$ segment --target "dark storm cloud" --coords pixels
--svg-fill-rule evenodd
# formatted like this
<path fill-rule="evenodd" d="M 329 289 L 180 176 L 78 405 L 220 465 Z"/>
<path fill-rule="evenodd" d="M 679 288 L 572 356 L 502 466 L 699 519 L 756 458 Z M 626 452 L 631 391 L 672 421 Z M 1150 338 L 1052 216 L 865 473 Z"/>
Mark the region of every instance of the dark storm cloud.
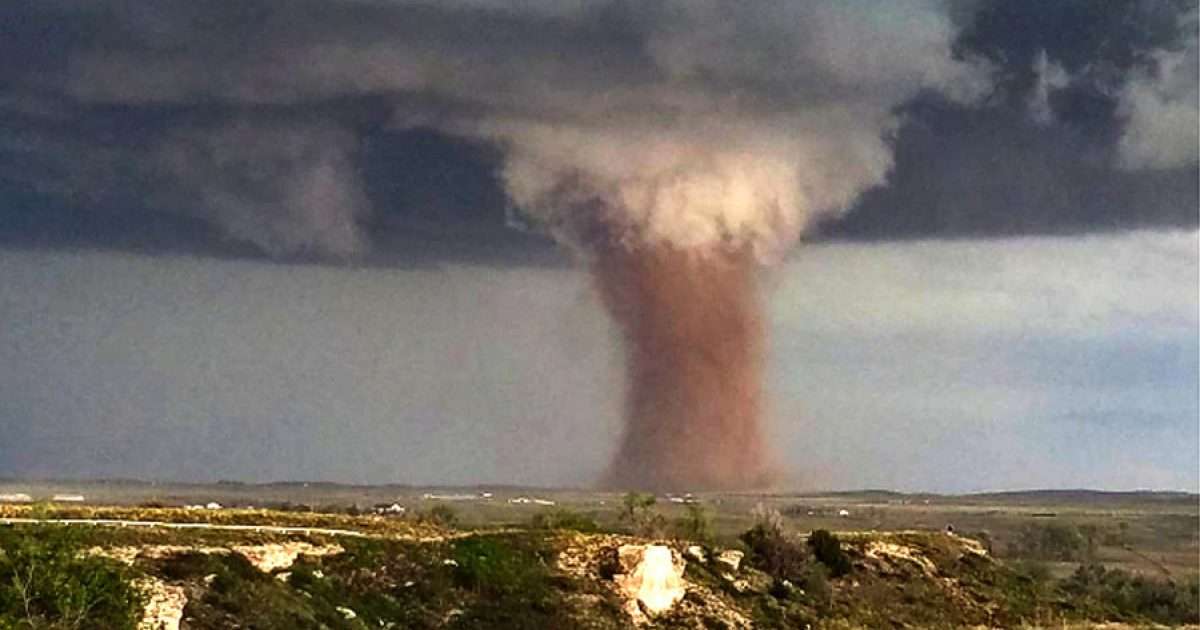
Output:
<path fill-rule="evenodd" d="M 824 236 L 877 239 L 941 237 L 989 237 L 1028 234 L 1062 234 L 1142 228 L 1194 228 L 1197 223 L 1197 177 L 1194 165 L 1149 169 L 1120 169 L 1115 166 L 1116 143 L 1102 143 L 1065 123 L 1040 125 L 1023 110 L 969 110 L 938 102 L 922 102 L 911 105 L 908 120 L 895 137 L 896 165 L 887 187 L 869 190 L 848 214 L 824 225 Z M 1083 121 L 1079 124 L 1097 125 L 1097 121 Z"/>
<path fill-rule="evenodd" d="M 938 6 L 835 8 L 788 3 L 454 2 L 211 1 L 161 2 L 47 0 L 5 4 L 0 13 L 0 241 L 9 246 L 70 245 L 345 258 L 372 248 L 397 261 L 452 258 L 554 260 L 546 242 L 507 227 L 515 206 L 566 201 L 536 185 L 528 165 L 558 153 L 561 129 L 642 149 L 646 130 L 671 129 L 664 143 L 699 150 L 729 144 L 721 133 L 745 133 L 755 152 L 775 137 L 793 134 L 800 145 L 827 127 L 867 169 L 844 168 L 845 188 L 819 195 L 809 215 L 826 217 L 817 237 L 963 236 L 1196 226 L 1197 195 L 1192 130 L 1162 129 L 1161 120 L 1185 121 L 1195 107 L 1195 5 L 1187 2 L 959 3 L 940 22 Z M 771 159 L 808 158 L 807 152 L 770 145 Z M 678 131 L 716 121 L 733 132 Z M 848 111 L 846 121 L 797 112 Z M 810 159 L 836 165 L 842 155 L 816 152 Z M 802 188 L 828 190 L 831 184 L 804 180 Z M 959 62 L 937 52 L 953 43 Z M 963 96 L 989 84 L 985 99 Z M 582 156 L 572 169 L 597 170 Z M 629 179 L 606 171 L 602 183 Z M 1182 149 L 1166 146 L 1183 133 Z"/>
<path fill-rule="evenodd" d="M 1195 2 L 1166 1 L 1138 2 L 988 2 L 962 15 L 958 49 L 983 56 L 995 65 L 994 90 L 980 107 L 963 107 L 935 97 L 920 97 L 906 107 L 907 120 L 895 137 L 896 165 L 888 187 L 869 191 L 848 215 L 825 226 L 826 235 L 880 239 L 939 236 L 994 236 L 1108 231 L 1136 228 L 1194 228 L 1197 224 L 1197 30 Z"/>

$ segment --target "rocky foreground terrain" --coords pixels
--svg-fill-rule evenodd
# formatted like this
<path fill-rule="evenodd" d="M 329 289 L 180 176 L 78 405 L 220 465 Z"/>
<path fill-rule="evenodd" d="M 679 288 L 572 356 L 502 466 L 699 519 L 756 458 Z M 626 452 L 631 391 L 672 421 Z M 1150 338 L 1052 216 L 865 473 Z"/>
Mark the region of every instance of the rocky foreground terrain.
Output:
<path fill-rule="evenodd" d="M 729 628 L 1078 627 L 1196 623 L 1196 586 L 1152 583 L 1083 568 L 1070 580 L 1053 582 L 1033 571 L 994 560 L 978 541 L 944 532 L 787 532 L 767 519 L 735 540 L 694 540 L 597 532 L 581 518 L 544 519 L 536 526 L 465 531 L 439 524 L 435 515 L 402 518 L 300 514 L 257 510 L 91 509 L 48 511 L 30 507 L 0 508 L 0 604 L 0 628 Z M 1118 597 L 1140 598 L 1135 603 L 1114 601 Z"/>

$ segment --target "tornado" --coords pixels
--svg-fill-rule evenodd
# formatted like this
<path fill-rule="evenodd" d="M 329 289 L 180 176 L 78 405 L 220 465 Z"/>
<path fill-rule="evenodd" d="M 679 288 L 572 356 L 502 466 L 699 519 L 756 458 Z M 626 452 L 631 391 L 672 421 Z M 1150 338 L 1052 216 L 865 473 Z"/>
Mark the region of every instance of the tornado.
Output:
<path fill-rule="evenodd" d="M 716 0 L 656 0 L 649 2 L 514 0 L 391 0 L 366 3 L 306 3 L 296 16 L 265 14 L 249 22 L 255 36 L 233 47 L 220 38 L 186 38 L 187 45 L 150 63 L 136 55 L 89 48 L 72 49 L 55 99 L 83 111 L 148 106 L 181 112 L 177 125 L 120 148 L 101 134 L 83 169 L 64 164 L 26 170 L 55 175 L 42 187 L 92 193 L 113 187 L 117 205 L 133 194 L 122 187 L 128 171 L 155 183 L 145 191 L 160 206 L 206 221 L 229 237 L 275 255 L 352 260 L 370 248 L 370 226 L 392 224 L 388 214 L 375 214 L 363 167 L 366 133 L 428 131 L 486 148 L 509 226 L 552 238 L 593 275 L 596 291 L 615 324 L 626 359 L 623 419 L 624 428 L 617 444 L 582 444 L 581 448 L 616 452 L 610 463 L 588 472 L 612 487 L 690 490 L 754 488 L 771 481 L 772 454 L 764 434 L 772 419 L 763 385 L 765 341 L 760 282 L 806 234 L 852 207 L 864 192 L 888 182 L 898 132 L 914 101 L 969 106 L 992 96 L 992 62 L 965 55 L 957 44 L 962 17 L 942 0 L 827 2 Z M 115 3 L 110 13 L 137 42 L 160 42 L 191 22 Z M 229 72 L 197 72 L 215 59 L 241 64 Z M 55 135 L 37 143 L 21 142 L 21 153 L 61 144 Z M 414 210 L 413 220 L 438 212 L 434 204 Z M 11 107 L 43 109 L 43 96 L 28 101 Z M 196 98 L 215 107 L 196 111 Z M 409 158 L 387 161 L 404 169 Z M 48 77 L 35 93 L 53 88 Z"/>
<path fill-rule="evenodd" d="M 754 258 L 745 252 L 680 249 L 672 246 L 630 247 L 615 245 L 603 248 L 592 265 L 596 283 L 606 308 L 624 337 L 627 368 L 624 434 L 604 481 L 610 487 L 678 491 L 696 489 L 741 489 L 759 487 L 769 482 L 769 460 L 762 429 L 764 332 Z"/>
<path fill-rule="evenodd" d="M 885 183 L 893 164 L 894 139 L 908 103 L 919 94 L 938 94 L 949 102 L 968 103 L 988 95 L 989 66 L 954 53 L 957 26 L 940 0 L 918 0 L 902 4 L 666 0 L 661 2 L 492 3 L 491 19 L 471 27 L 461 7 L 479 7 L 477 0 L 443 0 L 458 11 L 428 7 L 409 13 L 396 48 L 369 46 L 358 59 L 374 70 L 399 61 L 398 73 L 372 72 L 347 79 L 354 85 L 383 82 L 397 101 L 388 124 L 397 130 L 426 128 L 497 148 L 496 178 L 507 196 L 510 225 L 550 235 L 592 273 L 597 294 L 619 332 L 625 363 L 623 428 L 608 466 L 597 471 L 600 484 L 618 488 L 693 491 L 761 488 L 773 482 L 773 455 L 765 435 L 771 418 L 764 385 L 766 339 L 759 279 L 780 263 L 808 230 L 851 207 L 863 192 Z M 328 184 L 299 188 L 298 198 L 343 200 L 339 214 L 303 211 L 306 226 L 337 236 L 317 242 L 338 253 L 356 242 L 337 219 L 364 214 L 353 211 L 354 196 Z M 315 150 L 320 159 L 283 159 L 296 173 L 341 173 L 344 160 Z"/>

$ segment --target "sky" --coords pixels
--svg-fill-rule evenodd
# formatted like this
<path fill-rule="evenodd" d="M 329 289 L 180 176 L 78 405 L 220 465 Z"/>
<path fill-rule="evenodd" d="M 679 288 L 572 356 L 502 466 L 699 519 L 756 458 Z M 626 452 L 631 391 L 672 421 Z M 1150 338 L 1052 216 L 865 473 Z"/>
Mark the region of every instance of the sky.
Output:
<path fill-rule="evenodd" d="M 600 475 L 620 440 L 623 384 L 621 339 L 596 296 L 587 268 L 598 227 L 639 243 L 749 248 L 759 257 L 767 323 L 767 426 L 788 487 L 958 492 L 1023 488 L 1200 489 L 1200 281 L 1197 8 L 1195 2 L 762 3 L 335 0 L 144 2 L 55 0 L 0 6 L 0 346 L 0 476 L 379 483 L 587 485 Z"/>

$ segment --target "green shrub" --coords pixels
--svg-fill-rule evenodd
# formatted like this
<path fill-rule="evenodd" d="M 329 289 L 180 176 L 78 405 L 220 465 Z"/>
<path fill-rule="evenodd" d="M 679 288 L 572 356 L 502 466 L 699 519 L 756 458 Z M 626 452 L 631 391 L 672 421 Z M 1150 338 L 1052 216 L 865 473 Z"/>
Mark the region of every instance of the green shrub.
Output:
<path fill-rule="evenodd" d="M 1060 589 L 1084 616 L 1095 619 L 1116 619 L 1132 621 L 1148 620 L 1163 624 L 1194 624 L 1200 622 L 1200 583 L 1196 579 L 1180 582 L 1153 579 L 1116 568 L 1107 568 L 1099 564 L 1080 564 L 1072 576 L 1062 581 Z"/>
<path fill-rule="evenodd" d="M 330 628 L 402 628 L 414 630 L 444 628 L 446 611 L 463 605 L 463 596 L 454 586 L 453 569 L 444 564 L 449 545 L 370 539 L 340 541 L 346 551 L 335 556 L 300 558 L 290 569 L 286 584 L 295 589 L 317 618 Z M 337 607 L 349 608 L 359 616 L 352 624 L 343 619 Z M 257 627 L 313 627 L 295 624 L 290 625 L 275 624 Z M 268 578 L 264 581 L 280 584 L 278 580 Z M 200 627 L 226 627 L 217 625 Z"/>
<path fill-rule="evenodd" d="M 475 592 L 483 597 L 496 598 L 512 598 L 536 602 L 545 599 L 549 593 L 548 570 L 543 560 L 536 551 L 516 548 L 501 538 L 489 537 L 474 537 L 456 541 L 454 548 L 454 576 L 458 586 Z"/>
<path fill-rule="evenodd" d="M 751 565 L 765 572 L 778 580 L 788 580 L 794 583 L 801 583 L 806 575 L 810 563 L 809 556 L 803 545 L 783 532 L 767 523 L 759 523 L 741 535 L 741 539 L 749 551 L 748 558 Z"/>
<path fill-rule="evenodd" d="M 675 533 L 678 538 L 700 542 L 710 542 L 713 538 L 713 528 L 711 515 L 703 506 L 690 502 L 686 507 L 686 514 L 675 521 Z"/>
<path fill-rule="evenodd" d="M 324 598 L 311 597 L 312 593 L 293 587 L 312 575 L 298 569 L 292 572 L 295 581 L 282 581 L 259 571 L 242 554 L 219 554 L 186 553 L 163 559 L 161 573 L 191 580 L 203 579 L 210 584 L 202 595 L 188 600 L 187 615 L 193 619 L 191 627 L 208 628 L 303 628 L 342 627 L 343 617 Z"/>
<path fill-rule="evenodd" d="M 622 519 L 627 520 L 636 520 L 639 516 L 652 508 L 656 503 L 656 498 L 653 494 L 647 493 L 630 492 L 624 495 L 622 505 Z"/>
<path fill-rule="evenodd" d="M 832 602 L 833 590 L 829 582 L 829 570 L 825 565 L 818 563 L 810 563 L 807 568 L 800 583 L 805 592 L 806 598 L 817 608 L 823 612 L 827 612 Z"/>
<path fill-rule="evenodd" d="M 77 532 L 69 528 L 52 526 L 34 529 L 0 529 L 0 627 L 96 630 L 134 629 L 141 617 L 144 596 L 130 584 L 131 573 L 127 568 L 109 559 L 85 555 Z"/>
<path fill-rule="evenodd" d="M 1014 624 L 1019 620 L 1037 619 L 1045 612 L 1052 585 L 1051 575 L 1048 565 L 1044 562 L 1032 560 L 1020 560 L 1015 562 L 1005 563 L 1007 570 L 1002 570 L 990 575 L 984 573 L 978 577 L 984 577 L 984 583 L 995 586 L 994 597 L 1004 604 L 997 619 L 1002 627 Z"/>
<path fill-rule="evenodd" d="M 599 526 L 591 516 L 566 509 L 558 509 L 548 512 L 541 512 L 534 515 L 531 520 L 531 526 L 536 529 L 563 530 L 571 530 L 586 533 L 591 533 L 599 531 Z"/>
<path fill-rule="evenodd" d="M 1051 523 L 1042 525 L 1028 525 L 1022 528 L 1010 550 L 1011 555 L 1036 559 L 1058 561 L 1072 561 L 1082 559 L 1087 550 L 1087 541 L 1077 528 L 1065 524 Z"/>
<path fill-rule="evenodd" d="M 1036 587 L 1040 588 L 1050 582 L 1052 576 L 1049 565 L 1042 561 L 1025 559 L 1012 562 L 1009 565 L 1013 570 L 1017 578 L 1028 582 Z"/>
<path fill-rule="evenodd" d="M 819 529 L 812 532 L 809 538 L 808 543 L 816 559 L 829 569 L 831 577 L 839 577 L 849 573 L 851 567 L 849 559 L 844 553 L 841 548 L 840 542 L 836 536 L 827 530 Z"/>
<path fill-rule="evenodd" d="M 666 535 L 668 528 L 668 523 L 665 517 L 653 509 L 656 504 L 655 495 L 646 493 L 631 492 L 624 495 L 620 516 L 620 520 L 636 535 L 648 538 L 661 538 Z"/>
<path fill-rule="evenodd" d="M 453 528 L 457 526 L 459 521 L 457 511 L 449 505 L 440 504 L 432 507 L 424 514 L 418 517 L 418 521 L 429 523 L 440 527 L 449 528 Z"/>

